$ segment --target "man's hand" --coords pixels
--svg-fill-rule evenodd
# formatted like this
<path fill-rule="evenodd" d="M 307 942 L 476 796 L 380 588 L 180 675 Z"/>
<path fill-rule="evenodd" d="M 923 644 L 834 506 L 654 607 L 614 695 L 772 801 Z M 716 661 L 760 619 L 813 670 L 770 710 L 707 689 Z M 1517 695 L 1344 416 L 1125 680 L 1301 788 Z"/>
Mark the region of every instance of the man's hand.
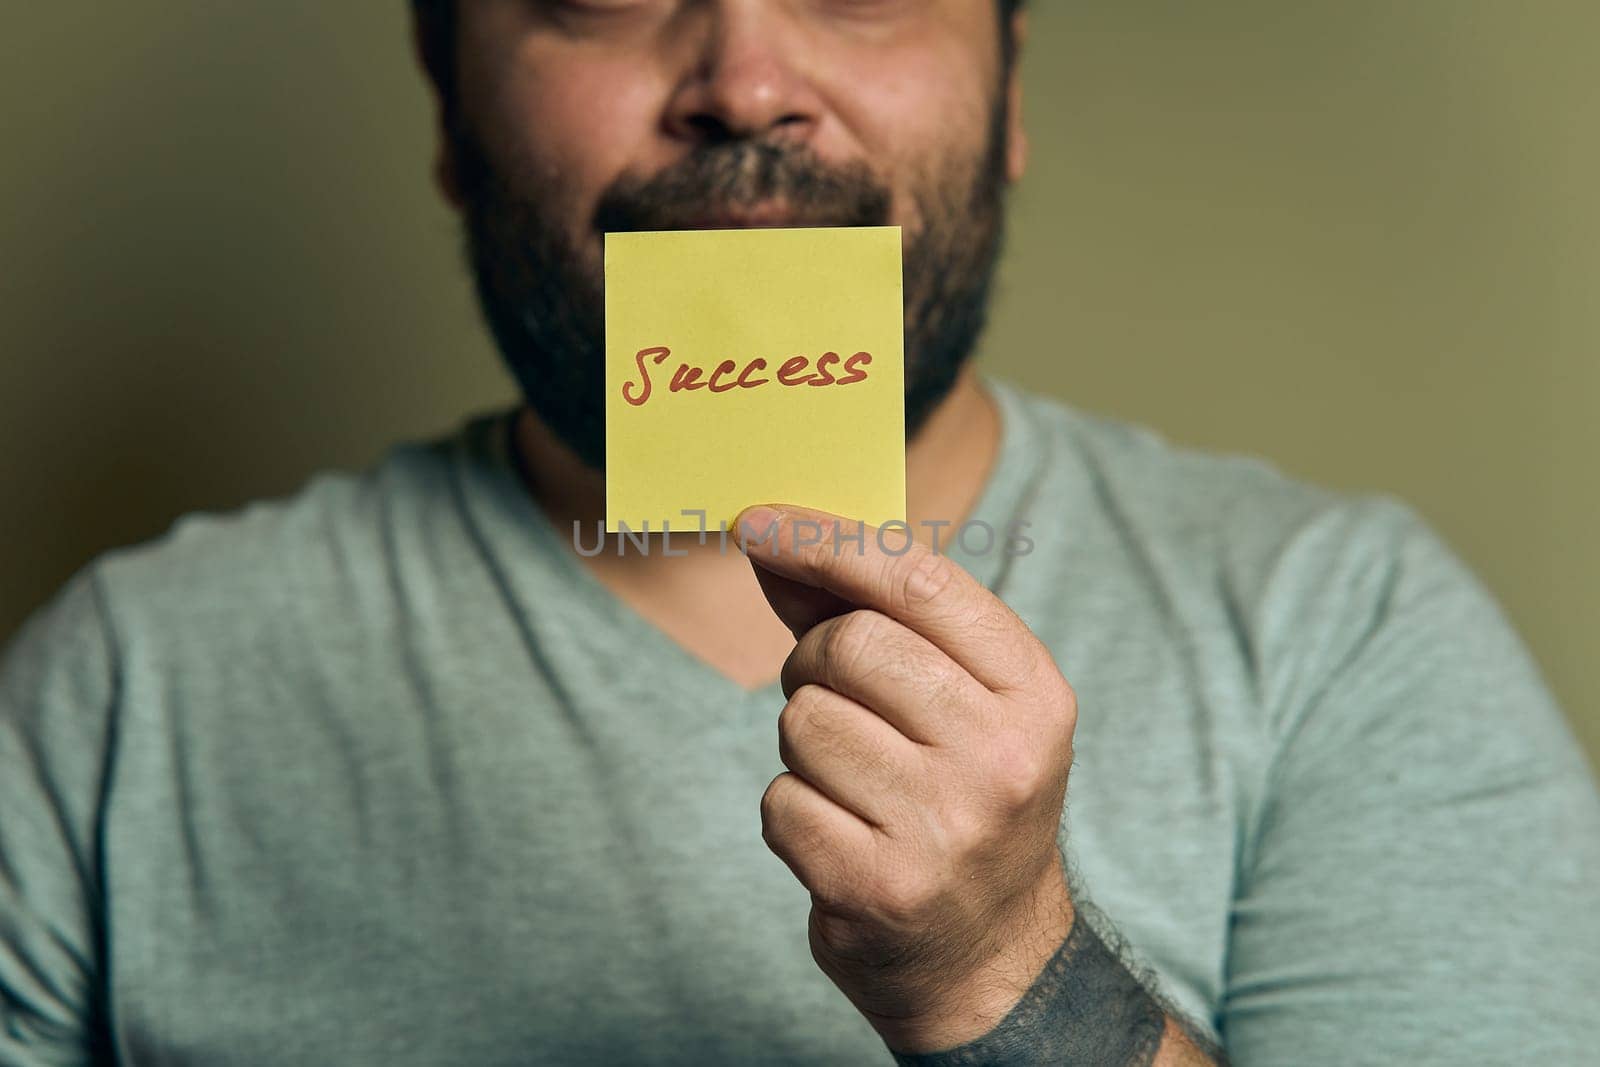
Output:
<path fill-rule="evenodd" d="M 991 1031 L 1016 1004 L 1069 934 L 1075 914 L 1060 862 L 1057 836 L 1072 755 L 1076 697 L 1044 646 L 1005 604 L 953 562 L 895 532 L 865 527 L 823 513 L 786 508 L 747 510 L 738 527 L 768 601 L 799 642 L 781 672 L 787 702 L 779 717 L 779 754 L 788 771 L 774 779 L 761 800 L 764 839 L 813 895 L 809 940 L 817 963 L 895 1050 L 922 1051 L 955 1046 Z"/>

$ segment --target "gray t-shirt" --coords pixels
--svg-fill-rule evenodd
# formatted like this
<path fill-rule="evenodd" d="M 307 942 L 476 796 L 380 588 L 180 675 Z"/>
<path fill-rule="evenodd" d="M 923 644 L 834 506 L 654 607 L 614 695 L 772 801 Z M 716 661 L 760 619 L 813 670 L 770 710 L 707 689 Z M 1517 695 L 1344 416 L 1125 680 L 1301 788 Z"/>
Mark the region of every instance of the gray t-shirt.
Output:
<path fill-rule="evenodd" d="M 776 773 L 777 686 L 746 693 L 667 639 L 598 583 L 523 490 L 507 457 L 508 410 L 477 413 L 437 440 L 399 443 L 365 471 L 319 473 L 291 496 L 179 519 L 163 537 L 99 555 L 27 621 L 0 661 L 0 1063 L 267 1064 L 888 1064 L 881 1041 L 809 959 L 806 893 L 760 838 L 758 798 Z M 1001 455 L 975 515 L 1001 533 L 1025 520 L 1030 554 L 952 550 L 1051 647 L 1082 702 L 1062 842 L 1079 883 L 1178 1008 L 1223 1037 L 1236 1065 L 1600 1063 L 1600 806 L 1590 769 L 1523 649 L 1482 587 L 1411 512 L 1388 498 L 1337 495 L 1290 481 L 1258 461 L 1199 454 L 990 380 L 1003 412 Z"/>

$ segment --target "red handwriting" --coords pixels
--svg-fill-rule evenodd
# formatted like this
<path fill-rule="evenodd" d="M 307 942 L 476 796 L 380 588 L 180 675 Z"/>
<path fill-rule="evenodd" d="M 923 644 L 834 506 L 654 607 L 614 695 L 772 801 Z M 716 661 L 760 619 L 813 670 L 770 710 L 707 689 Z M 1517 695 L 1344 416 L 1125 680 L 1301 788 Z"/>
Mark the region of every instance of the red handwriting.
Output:
<path fill-rule="evenodd" d="M 872 355 L 860 350 L 842 361 L 837 352 L 827 351 L 813 361 L 802 354 L 787 359 L 777 368 L 775 381 L 784 387 L 850 385 L 867 380 Z M 754 358 L 741 365 L 733 359 L 723 360 L 707 373 L 705 367 L 680 358 L 668 381 L 668 392 L 691 391 L 704 388 L 711 393 L 723 393 L 731 390 L 756 388 L 770 383 L 774 378 L 757 375 L 769 367 L 764 358 Z M 625 380 L 621 389 L 624 400 L 632 406 L 641 406 L 651 398 L 653 388 L 651 366 L 661 367 L 673 354 L 668 346 L 656 346 L 639 350 L 635 357 L 639 380 Z M 841 373 L 835 374 L 834 367 L 840 367 Z"/>

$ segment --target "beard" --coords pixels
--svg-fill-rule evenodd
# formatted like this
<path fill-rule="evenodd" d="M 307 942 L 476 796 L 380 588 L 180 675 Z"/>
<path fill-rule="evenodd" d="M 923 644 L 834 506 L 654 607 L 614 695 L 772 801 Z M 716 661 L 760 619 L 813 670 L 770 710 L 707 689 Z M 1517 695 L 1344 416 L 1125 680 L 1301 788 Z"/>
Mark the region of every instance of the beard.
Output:
<path fill-rule="evenodd" d="M 623 176 L 604 191 L 590 224 L 588 243 L 576 243 L 561 219 L 551 217 L 534 179 L 494 165 L 481 142 L 460 123 L 452 140 L 462 198 L 466 246 L 480 306 L 508 369 L 538 417 L 588 468 L 605 470 L 604 271 L 599 238 L 602 233 L 694 228 L 698 219 L 762 205 L 780 204 L 796 226 L 878 226 L 890 224 L 892 195 L 865 163 L 828 164 L 802 144 L 743 138 L 709 143 L 651 177 Z M 955 384 L 983 329 L 1003 230 L 1005 173 L 1005 105 L 1002 93 L 991 116 L 987 143 L 980 156 L 945 160 L 912 195 L 922 224 L 909 238 L 902 261 L 905 320 L 905 433 L 910 441 Z"/>

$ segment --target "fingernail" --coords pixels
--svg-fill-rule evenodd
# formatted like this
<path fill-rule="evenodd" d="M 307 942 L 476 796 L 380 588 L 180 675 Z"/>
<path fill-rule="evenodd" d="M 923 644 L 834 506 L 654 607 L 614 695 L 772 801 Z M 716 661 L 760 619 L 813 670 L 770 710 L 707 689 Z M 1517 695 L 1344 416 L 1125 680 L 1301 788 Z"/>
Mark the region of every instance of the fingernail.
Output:
<path fill-rule="evenodd" d="M 765 506 L 756 506 L 747 509 L 740 514 L 737 520 L 737 527 L 743 539 L 764 539 L 773 525 L 779 518 L 778 510 Z"/>

